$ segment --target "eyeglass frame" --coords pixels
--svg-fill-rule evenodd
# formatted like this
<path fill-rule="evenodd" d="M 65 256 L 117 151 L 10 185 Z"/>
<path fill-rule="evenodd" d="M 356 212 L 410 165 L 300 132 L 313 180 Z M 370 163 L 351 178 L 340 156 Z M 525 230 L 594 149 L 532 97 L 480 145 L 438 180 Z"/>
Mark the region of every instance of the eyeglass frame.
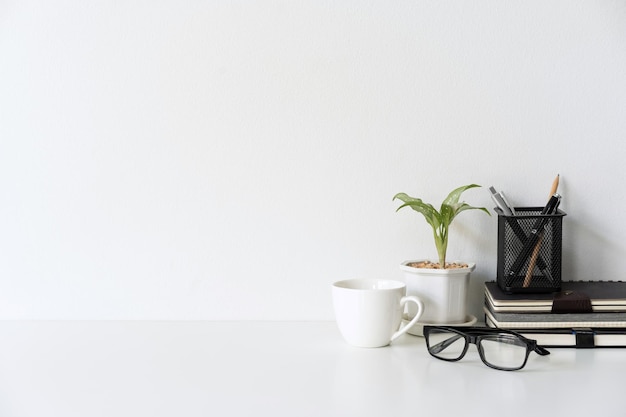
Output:
<path fill-rule="evenodd" d="M 488 327 L 472 326 L 465 327 L 461 326 L 447 326 L 425 325 L 423 328 L 423 333 L 426 343 L 427 349 L 430 355 L 440 360 L 451 362 L 460 361 L 466 354 L 470 344 L 476 345 L 481 361 L 487 366 L 494 369 L 508 371 L 512 371 L 522 369 L 526 365 L 529 355 L 533 351 L 542 356 L 551 354 L 548 350 L 538 344 L 536 340 L 527 338 L 521 334 L 513 330 Z M 524 360 L 521 366 L 512 368 L 506 368 L 497 366 L 487 361 L 485 357 L 481 342 L 485 337 L 502 333 L 515 336 L 526 345 L 526 352 Z M 433 330 L 444 330 L 457 334 L 465 340 L 465 345 L 462 353 L 456 358 L 444 358 L 437 356 L 431 351 L 430 340 L 430 332 Z"/>

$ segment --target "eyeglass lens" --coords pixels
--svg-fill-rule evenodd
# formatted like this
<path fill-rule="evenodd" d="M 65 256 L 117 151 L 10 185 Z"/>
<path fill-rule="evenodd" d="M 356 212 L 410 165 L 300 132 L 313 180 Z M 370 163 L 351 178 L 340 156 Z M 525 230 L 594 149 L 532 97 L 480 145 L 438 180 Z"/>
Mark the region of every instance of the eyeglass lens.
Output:
<path fill-rule="evenodd" d="M 438 329 L 432 329 L 428 335 L 429 347 L 430 353 L 439 358 L 447 360 L 458 360 L 465 354 L 467 342 L 465 338 L 461 335 L 457 333 Z"/>
<path fill-rule="evenodd" d="M 482 351 L 484 360 L 495 367 L 506 369 L 514 369 L 523 366 L 527 357 L 527 345 L 516 336 L 507 334 L 498 334 L 491 336 L 485 336 L 481 337 L 479 344 Z"/>

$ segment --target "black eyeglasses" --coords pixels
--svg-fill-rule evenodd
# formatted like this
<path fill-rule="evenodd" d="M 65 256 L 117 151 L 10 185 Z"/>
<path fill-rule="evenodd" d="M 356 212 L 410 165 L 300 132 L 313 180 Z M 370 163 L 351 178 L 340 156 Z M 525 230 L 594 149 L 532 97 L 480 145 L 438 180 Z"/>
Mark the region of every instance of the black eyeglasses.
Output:
<path fill-rule="evenodd" d="M 457 361 L 464 357 L 471 342 L 476 345 L 481 359 L 484 364 L 494 369 L 511 371 L 520 369 L 524 367 L 531 351 L 543 356 L 550 354 L 546 349 L 538 345 L 536 340 L 529 339 L 514 331 L 496 328 L 482 327 L 427 326 L 423 327 L 423 332 L 429 353 L 436 358 L 447 361 Z"/>

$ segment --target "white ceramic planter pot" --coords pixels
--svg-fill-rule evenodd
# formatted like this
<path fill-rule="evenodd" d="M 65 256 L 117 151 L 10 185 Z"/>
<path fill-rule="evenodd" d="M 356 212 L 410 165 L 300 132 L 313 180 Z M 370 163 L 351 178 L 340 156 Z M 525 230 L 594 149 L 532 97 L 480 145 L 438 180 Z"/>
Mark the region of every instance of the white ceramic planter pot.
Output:
<path fill-rule="evenodd" d="M 467 322 L 467 297 L 470 273 L 475 269 L 475 263 L 468 263 L 468 268 L 444 269 L 411 268 L 407 264 L 416 261 L 406 261 L 399 266 L 403 272 L 407 289 L 407 295 L 416 295 L 423 301 L 424 310 L 419 323 L 444 324 L 461 324 Z M 410 318 L 415 316 L 415 307 L 409 306 L 407 313 Z"/>

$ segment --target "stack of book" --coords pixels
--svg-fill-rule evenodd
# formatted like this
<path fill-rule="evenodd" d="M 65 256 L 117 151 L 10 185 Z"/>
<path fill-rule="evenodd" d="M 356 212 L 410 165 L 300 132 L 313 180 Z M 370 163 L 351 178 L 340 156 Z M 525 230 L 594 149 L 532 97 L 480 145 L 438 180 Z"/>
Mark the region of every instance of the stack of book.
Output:
<path fill-rule="evenodd" d="M 558 293 L 506 293 L 500 289 L 496 282 L 485 282 L 485 322 L 487 326 L 515 330 L 547 347 L 598 347 L 619 346 L 626 347 L 626 281 L 564 281 Z"/>

